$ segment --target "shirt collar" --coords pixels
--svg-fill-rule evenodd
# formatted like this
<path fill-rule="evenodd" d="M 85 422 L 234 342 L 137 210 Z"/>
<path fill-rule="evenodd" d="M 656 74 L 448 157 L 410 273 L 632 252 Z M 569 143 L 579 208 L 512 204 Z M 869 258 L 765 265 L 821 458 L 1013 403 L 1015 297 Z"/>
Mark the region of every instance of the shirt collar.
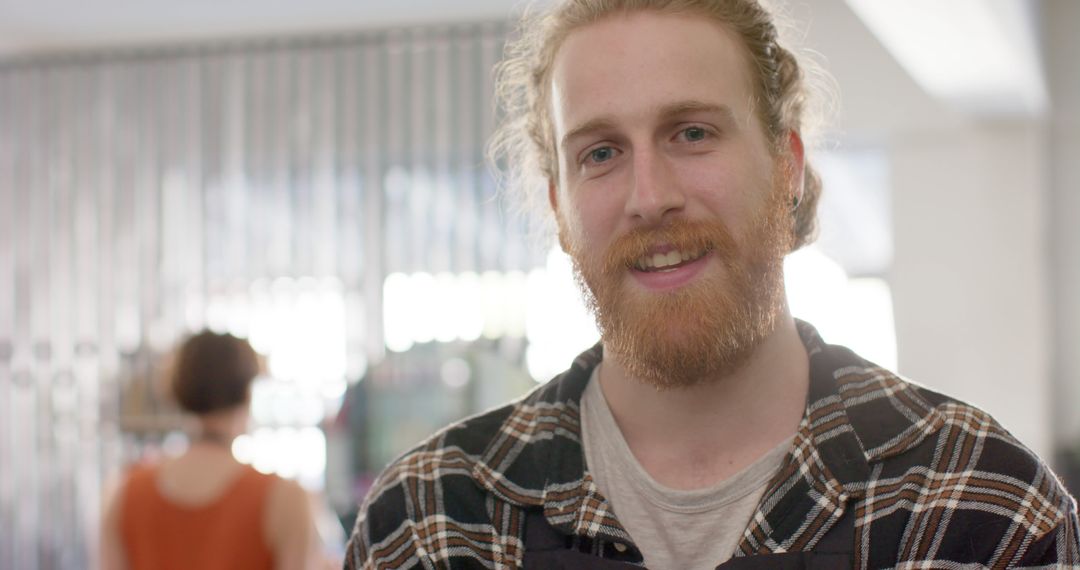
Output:
<path fill-rule="evenodd" d="M 846 348 L 825 344 L 812 325 L 797 320 L 798 331 L 809 356 L 810 378 L 806 409 L 789 455 L 819 495 L 837 506 L 864 493 L 870 474 L 870 463 L 905 452 L 940 428 L 944 419 L 907 381 L 862 359 Z M 499 499 L 521 507 L 543 507 L 550 524 L 565 532 L 594 538 L 601 535 L 612 540 L 630 540 L 626 532 L 615 519 L 608 504 L 585 471 L 580 431 L 580 401 L 593 369 L 602 361 L 602 347 L 599 343 L 577 357 L 569 369 L 516 403 L 473 469 L 474 479 Z M 884 392 L 905 402 L 909 413 L 890 416 L 884 421 L 873 413 L 873 407 L 857 405 L 869 395 Z"/>

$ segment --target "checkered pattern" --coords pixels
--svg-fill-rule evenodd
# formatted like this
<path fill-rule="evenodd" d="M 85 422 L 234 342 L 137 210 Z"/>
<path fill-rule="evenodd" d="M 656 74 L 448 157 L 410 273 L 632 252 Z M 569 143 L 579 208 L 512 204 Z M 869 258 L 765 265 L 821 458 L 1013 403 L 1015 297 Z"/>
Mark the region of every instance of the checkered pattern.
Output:
<path fill-rule="evenodd" d="M 840 347 L 825 344 L 810 325 L 799 322 L 799 331 L 810 356 L 811 376 L 808 406 L 784 465 L 771 482 L 736 551 L 738 556 L 811 550 L 847 509 L 855 509 L 855 562 L 859 568 L 940 569 L 1001 568 L 1080 568 L 1080 537 L 1075 504 L 1050 469 L 984 412 L 906 381 Z M 517 568 L 522 564 L 525 510 L 542 509 L 550 525 L 567 535 L 571 549 L 639 565 L 643 558 L 585 469 L 579 426 L 580 399 L 591 373 L 603 356 L 599 345 L 579 356 L 568 371 L 517 402 L 447 427 L 387 468 L 367 497 L 348 546 L 346 569 L 429 568 Z"/>

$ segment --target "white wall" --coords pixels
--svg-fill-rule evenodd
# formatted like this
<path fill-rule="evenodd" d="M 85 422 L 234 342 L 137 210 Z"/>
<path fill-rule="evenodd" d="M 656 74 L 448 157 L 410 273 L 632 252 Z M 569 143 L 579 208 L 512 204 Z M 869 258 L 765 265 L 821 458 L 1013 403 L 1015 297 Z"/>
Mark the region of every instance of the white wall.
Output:
<path fill-rule="evenodd" d="M 804 44 L 821 55 L 837 82 L 842 100 L 833 139 L 842 147 L 882 141 L 888 148 L 893 206 L 894 262 L 889 278 L 893 290 L 900 372 L 913 380 L 986 409 L 1030 447 L 1049 460 L 1057 443 L 1080 437 L 1080 218 L 1080 70 L 1074 55 L 1080 53 L 1080 1 L 1046 0 L 1041 4 L 1047 32 L 1045 46 L 1053 109 L 1046 119 L 997 123 L 972 118 L 923 92 L 840 0 L 816 0 L 811 6 L 789 1 L 795 19 L 810 16 Z"/>
<path fill-rule="evenodd" d="M 920 125 L 889 134 L 896 252 L 891 277 L 895 304 L 900 372 L 915 380 L 986 409 L 1040 455 L 1051 460 L 1055 446 L 1077 446 L 1080 439 L 1080 69 L 1074 57 L 1080 52 L 1080 1 L 1047 0 L 1042 4 L 1046 68 L 1052 107 L 1044 120 L 1005 124 L 975 123 L 959 126 L 944 117 L 938 130 Z"/>
<path fill-rule="evenodd" d="M 900 372 L 937 390 L 959 398 L 987 410 L 1031 448 L 1048 458 L 1052 449 L 1051 421 L 1046 411 L 1053 407 L 1049 371 L 1050 342 L 1047 294 L 1049 285 L 1044 243 L 1046 169 L 1044 135 L 1035 124 L 1002 124 L 913 133 L 894 138 L 891 145 L 895 240 L 894 264 L 890 277 L 894 292 Z"/>
<path fill-rule="evenodd" d="M 1056 433 L 1061 443 L 1069 442 L 1074 448 L 1080 444 L 1080 68 L 1075 57 L 1080 53 L 1080 3 L 1075 0 L 1047 0 L 1043 5 L 1046 27 L 1047 72 L 1054 111 L 1049 130 L 1050 152 L 1050 204 L 1053 226 L 1049 251 L 1051 256 L 1050 271 L 1053 292 L 1054 354 L 1052 371 L 1058 390 L 1055 413 Z"/>

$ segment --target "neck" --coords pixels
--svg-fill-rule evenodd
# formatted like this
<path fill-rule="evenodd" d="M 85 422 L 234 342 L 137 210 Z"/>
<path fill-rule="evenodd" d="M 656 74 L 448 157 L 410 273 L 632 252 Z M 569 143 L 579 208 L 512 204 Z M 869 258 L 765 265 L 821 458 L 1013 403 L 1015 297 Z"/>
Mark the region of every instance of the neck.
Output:
<path fill-rule="evenodd" d="M 791 316 L 785 311 L 778 321 L 778 326 L 757 348 L 743 367 L 726 376 L 706 379 L 691 387 L 659 391 L 654 387 L 633 377 L 613 358 L 605 358 L 600 373 L 601 387 L 611 410 L 632 452 L 645 469 L 660 482 L 678 488 L 692 488 L 718 482 L 740 470 L 793 435 L 803 416 L 809 381 L 808 358 Z"/>
<path fill-rule="evenodd" d="M 232 442 L 235 438 L 234 435 L 225 432 L 208 430 L 204 429 L 197 434 L 194 439 L 194 443 L 201 443 L 225 447 L 231 449 Z"/>
<path fill-rule="evenodd" d="M 193 438 L 193 443 L 201 443 L 230 448 L 233 440 L 244 431 L 247 418 L 247 409 L 245 405 L 201 415 L 198 419 L 198 430 Z"/>

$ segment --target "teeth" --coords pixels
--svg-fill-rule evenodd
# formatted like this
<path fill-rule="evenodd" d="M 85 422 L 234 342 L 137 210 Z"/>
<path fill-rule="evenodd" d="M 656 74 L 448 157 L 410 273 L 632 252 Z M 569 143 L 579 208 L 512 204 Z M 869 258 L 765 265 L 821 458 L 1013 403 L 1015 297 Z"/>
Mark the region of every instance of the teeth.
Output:
<path fill-rule="evenodd" d="M 695 252 L 674 250 L 665 254 L 659 253 L 642 257 L 635 265 L 639 270 L 661 269 L 679 264 L 683 262 L 699 258 L 707 252 L 704 250 Z"/>

